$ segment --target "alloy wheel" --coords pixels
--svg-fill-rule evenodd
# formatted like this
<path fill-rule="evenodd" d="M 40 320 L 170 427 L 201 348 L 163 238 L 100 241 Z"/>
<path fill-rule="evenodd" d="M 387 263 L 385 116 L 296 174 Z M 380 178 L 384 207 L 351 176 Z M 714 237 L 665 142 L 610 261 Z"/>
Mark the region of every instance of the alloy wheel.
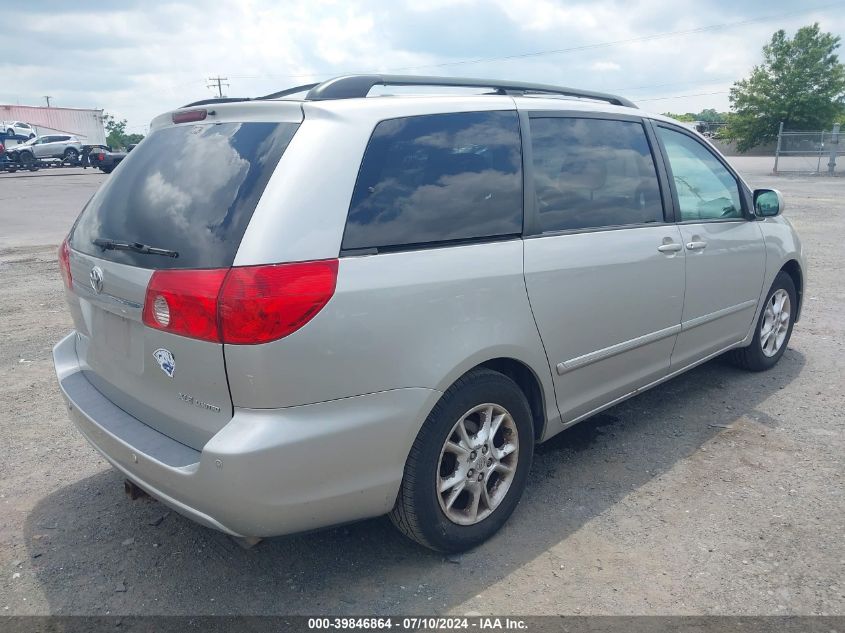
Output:
<path fill-rule="evenodd" d="M 438 499 L 441 509 L 449 520 L 460 525 L 473 525 L 485 520 L 501 503 L 513 482 L 519 455 L 519 442 L 516 424 L 510 413 L 501 405 L 486 403 L 472 408 L 457 421 L 450 432 L 441 450 L 436 483 Z"/>
<path fill-rule="evenodd" d="M 786 338 L 789 329 L 791 313 L 791 305 L 789 295 L 784 289 L 778 289 L 770 298 L 767 303 L 762 321 L 759 339 L 763 354 L 768 357 L 774 357 L 781 348 Z"/>

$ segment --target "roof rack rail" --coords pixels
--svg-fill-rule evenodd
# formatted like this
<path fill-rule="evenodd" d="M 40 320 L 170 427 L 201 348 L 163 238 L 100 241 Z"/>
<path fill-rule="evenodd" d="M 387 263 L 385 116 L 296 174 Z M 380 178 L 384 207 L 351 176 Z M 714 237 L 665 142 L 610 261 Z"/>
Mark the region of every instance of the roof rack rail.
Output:
<path fill-rule="evenodd" d="M 184 108 L 224 103 L 277 99 L 306 91 L 305 100 L 314 101 L 359 98 L 366 97 L 372 88 L 377 85 L 392 86 L 424 86 L 478 88 L 493 88 L 493 94 L 508 95 L 547 94 L 604 101 L 614 105 L 637 108 L 633 102 L 623 97 L 606 93 L 543 84 L 482 79 L 403 75 L 345 75 L 319 83 L 301 85 L 259 97 L 229 97 L 206 99 L 190 103 L 180 107 Z"/>
<path fill-rule="evenodd" d="M 325 81 L 310 88 L 305 99 L 312 101 L 339 99 L 360 98 L 366 97 L 370 90 L 376 85 L 395 86 L 436 86 L 447 87 L 492 88 L 499 94 L 525 94 L 529 93 L 550 94 L 603 101 L 615 105 L 636 108 L 635 104 L 626 98 L 611 94 L 544 84 L 482 79 L 402 75 L 346 75 Z M 305 87 L 289 90 L 300 91 Z M 283 91 L 276 96 L 291 92 Z M 269 95 L 264 98 L 271 98 L 275 95 Z"/>

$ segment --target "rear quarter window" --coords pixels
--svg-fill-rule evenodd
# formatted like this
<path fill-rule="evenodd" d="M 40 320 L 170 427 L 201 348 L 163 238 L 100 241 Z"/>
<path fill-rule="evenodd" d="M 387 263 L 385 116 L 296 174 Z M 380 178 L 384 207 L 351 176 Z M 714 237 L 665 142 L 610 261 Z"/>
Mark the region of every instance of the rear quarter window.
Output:
<path fill-rule="evenodd" d="M 270 177 L 298 127 L 296 123 L 249 122 L 245 123 L 216 123 L 167 127 L 153 132 L 126 157 L 82 213 L 72 233 L 70 247 L 96 257 L 143 268 L 215 268 L 231 266 L 247 226 Z M 177 259 L 122 250 L 102 250 L 93 244 L 95 238 L 134 242 L 178 252 Z"/>
<path fill-rule="evenodd" d="M 517 113 L 513 111 L 494 111 L 415 116 L 382 121 L 376 126 L 364 155 L 353 194 L 342 244 L 342 250 L 374 249 L 385 250 L 521 234 L 523 210 L 520 130 Z"/>

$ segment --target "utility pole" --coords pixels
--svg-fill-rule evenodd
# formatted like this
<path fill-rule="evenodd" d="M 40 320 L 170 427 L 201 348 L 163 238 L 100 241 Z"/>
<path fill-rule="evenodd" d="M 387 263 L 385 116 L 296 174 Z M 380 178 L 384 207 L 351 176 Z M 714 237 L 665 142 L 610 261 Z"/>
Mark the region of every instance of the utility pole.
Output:
<path fill-rule="evenodd" d="M 48 109 L 50 106 L 50 101 L 52 97 L 53 96 L 44 96 Z"/>
<path fill-rule="evenodd" d="M 830 176 L 834 175 L 839 144 L 840 142 L 840 124 L 836 123 L 833 127 L 831 138 L 829 142 L 830 146 L 830 156 L 828 164 L 828 172 Z"/>
<path fill-rule="evenodd" d="M 778 174 L 778 164 L 781 150 L 784 122 L 780 122 L 778 134 L 774 165 L 773 172 L 774 176 Z"/>
<path fill-rule="evenodd" d="M 224 83 L 229 79 L 225 77 L 218 76 L 209 78 L 208 77 L 209 84 L 207 84 L 207 87 L 214 88 L 216 83 L 216 88 L 218 93 L 218 97 L 221 98 L 223 97 L 222 89 L 222 85 L 225 85 L 230 88 L 230 84 Z"/>

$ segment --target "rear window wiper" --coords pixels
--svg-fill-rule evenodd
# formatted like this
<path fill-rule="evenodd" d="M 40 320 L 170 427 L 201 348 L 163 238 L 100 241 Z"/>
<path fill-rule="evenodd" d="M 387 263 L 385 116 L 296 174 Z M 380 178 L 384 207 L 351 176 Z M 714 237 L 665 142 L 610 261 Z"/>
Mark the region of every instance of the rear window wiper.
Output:
<path fill-rule="evenodd" d="M 158 255 L 175 258 L 179 256 L 178 252 L 173 250 L 158 248 L 136 242 L 127 242 L 108 239 L 98 238 L 93 240 L 93 244 L 103 250 L 124 250 L 144 254 Z"/>

